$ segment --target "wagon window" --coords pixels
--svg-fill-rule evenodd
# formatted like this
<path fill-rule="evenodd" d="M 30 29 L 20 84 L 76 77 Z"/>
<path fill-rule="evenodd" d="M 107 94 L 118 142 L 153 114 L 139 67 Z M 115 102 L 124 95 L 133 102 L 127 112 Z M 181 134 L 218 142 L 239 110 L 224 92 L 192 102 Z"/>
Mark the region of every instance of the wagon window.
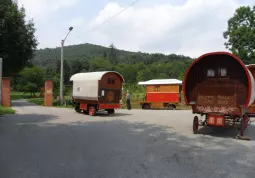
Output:
<path fill-rule="evenodd" d="M 155 86 L 154 89 L 154 91 L 160 91 L 160 87 L 159 86 Z"/>
<path fill-rule="evenodd" d="M 214 77 L 215 75 L 215 70 L 213 69 L 208 69 L 207 72 L 207 77 Z"/>
<path fill-rule="evenodd" d="M 221 77 L 226 77 L 227 75 L 227 69 L 225 68 L 219 68 L 218 71 L 218 76 Z"/>
<path fill-rule="evenodd" d="M 113 78 L 108 78 L 108 84 L 115 84 L 115 79 Z"/>

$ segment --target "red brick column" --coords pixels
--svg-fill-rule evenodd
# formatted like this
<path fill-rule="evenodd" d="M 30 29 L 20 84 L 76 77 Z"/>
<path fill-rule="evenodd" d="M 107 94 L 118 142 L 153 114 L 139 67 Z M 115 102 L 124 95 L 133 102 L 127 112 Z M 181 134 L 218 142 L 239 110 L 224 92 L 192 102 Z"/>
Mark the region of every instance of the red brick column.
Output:
<path fill-rule="evenodd" d="M 45 85 L 44 100 L 44 106 L 50 107 L 51 105 L 52 107 L 53 90 L 53 81 L 51 80 L 47 80 L 45 81 Z"/>
<path fill-rule="evenodd" d="M 2 78 L 2 106 L 9 107 L 11 106 L 10 91 L 10 78 Z"/>

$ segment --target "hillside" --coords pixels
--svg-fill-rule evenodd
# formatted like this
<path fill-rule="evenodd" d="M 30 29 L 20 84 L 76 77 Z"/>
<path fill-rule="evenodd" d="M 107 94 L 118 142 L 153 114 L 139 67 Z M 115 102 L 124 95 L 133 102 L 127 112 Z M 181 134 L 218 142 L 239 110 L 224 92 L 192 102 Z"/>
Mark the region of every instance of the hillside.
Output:
<path fill-rule="evenodd" d="M 191 58 L 186 56 L 180 55 L 170 54 L 172 55 L 156 54 L 152 54 L 137 52 L 133 52 L 116 49 L 115 48 L 116 51 L 118 60 L 120 64 L 131 64 L 139 62 L 143 62 L 147 64 L 155 62 L 163 62 L 175 60 L 191 60 Z M 68 61 L 75 60 L 88 60 L 88 61 L 95 58 L 96 57 L 106 57 L 103 55 L 108 55 L 110 51 L 110 48 L 86 43 L 86 44 L 75 45 L 67 46 L 64 47 L 64 59 Z M 52 67 L 52 63 L 57 60 L 60 60 L 60 47 L 56 48 L 49 48 L 37 50 L 34 57 L 33 62 L 34 64 L 39 65 L 46 68 L 51 67 Z"/>
<path fill-rule="evenodd" d="M 137 81 L 150 79 L 155 78 L 177 78 L 182 79 L 183 76 L 186 69 L 192 60 L 191 58 L 186 56 L 173 54 L 169 55 L 159 54 L 152 54 L 137 52 L 132 52 L 116 49 L 113 45 L 109 47 L 105 47 L 97 45 L 87 44 L 82 44 L 80 45 L 76 45 L 68 46 L 64 47 L 64 56 L 65 62 L 64 66 L 65 70 L 65 81 L 67 82 L 69 77 L 73 74 L 79 72 L 90 71 L 111 70 L 115 70 L 122 73 L 128 83 L 136 83 Z M 45 49 L 41 49 L 36 51 L 35 56 L 33 60 L 33 64 L 41 66 L 43 69 L 53 71 L 56 73 L 59 73 L 60 63 L 60 48 L 47 48 Z"/>

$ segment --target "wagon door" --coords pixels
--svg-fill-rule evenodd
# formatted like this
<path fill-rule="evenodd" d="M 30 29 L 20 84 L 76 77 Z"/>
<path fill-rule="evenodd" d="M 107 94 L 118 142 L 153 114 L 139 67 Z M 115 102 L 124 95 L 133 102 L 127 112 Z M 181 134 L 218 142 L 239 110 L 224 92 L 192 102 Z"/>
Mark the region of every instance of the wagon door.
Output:
<path fill-rule="evenodd" d="M 197 102 L 196 100 L 197 105 L 204 109 L 205 108 L 207 110 L 202 112 L 222 112 L 226 113 L 230 112 L 235 111 L 238 104 L 238 98 L 239 100 L 237 93 L 238 90 L 242 89 L 235 80 L 231 80 L 226 74 L 226 69 L 224 69 L 218 68 L 217 70 L 213 69 L 208 69 L 206 79 L 202 81 L 204 82 L 199 83 L 197 90 Z M 241 91 L 244 92 L 246 91 Z"/>
<path fill-rule="evenodd" d="M 119 103 L 120 95 L 120 90 L 118 89 L 101 89 L 100 97 L 99 101 L 101 102 L 99 103 L 106 104 L 110 104 Z"/>

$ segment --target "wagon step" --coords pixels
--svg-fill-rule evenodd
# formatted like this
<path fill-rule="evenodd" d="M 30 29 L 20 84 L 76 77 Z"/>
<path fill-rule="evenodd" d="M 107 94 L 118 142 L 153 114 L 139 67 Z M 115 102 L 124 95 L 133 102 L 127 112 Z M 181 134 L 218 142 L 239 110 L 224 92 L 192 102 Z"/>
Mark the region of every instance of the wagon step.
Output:
<path fill-rule="evenodd" d="M 251 137 L 247 136 L 242 136 L 238 134 L 235 138 L 234 136 L 234 139 L 244 140 L 251 141 Z"/>

